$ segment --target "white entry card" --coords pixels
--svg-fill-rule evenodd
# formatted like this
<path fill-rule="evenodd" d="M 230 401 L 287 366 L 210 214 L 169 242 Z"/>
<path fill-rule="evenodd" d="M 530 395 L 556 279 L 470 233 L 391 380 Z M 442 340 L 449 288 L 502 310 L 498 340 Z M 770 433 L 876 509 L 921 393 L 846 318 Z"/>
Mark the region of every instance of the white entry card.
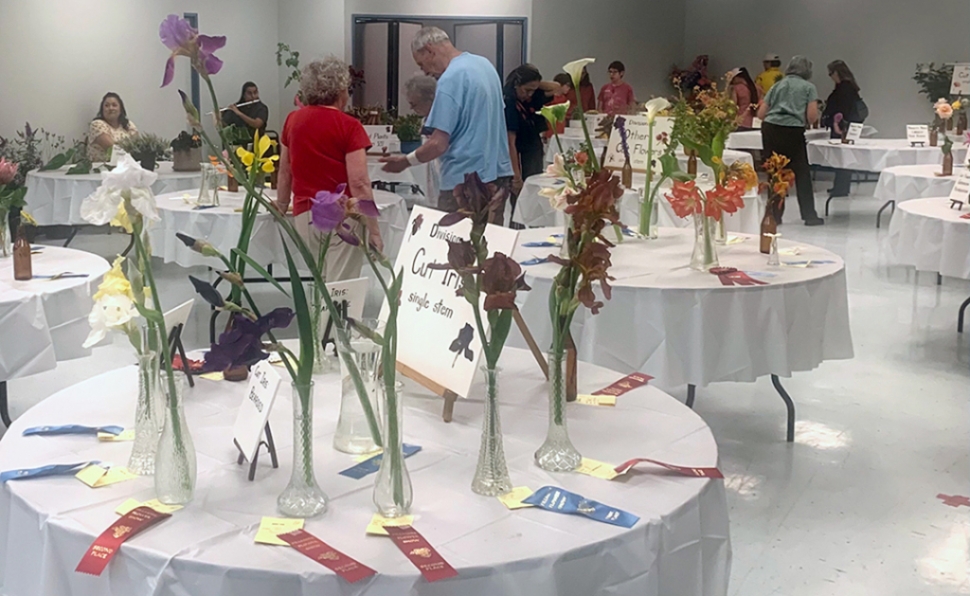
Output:
<path fill-rule="evenodd" d="M 233 429 L 234 442 L 250 463 L 254 459 L 281 382 L 281 376 L 267 360 L 263 360 L 254 365 L 251 370 L 247 391 L 238 411 L 237 416 Z"/>
<path fill-rule="evenodd" d="M 846 137 L 848 141 L 857 141 L 861 139 L 863 128 L 863 123 L 850 123 L 849 126 L 848 132 Z"/>
<path fill-rule="evenodd" d="M 921 144 L 928 147 L 929 141 L 929 129 L 928 125 L 922 124 L 916 125 L 906 125 L 907 141 L 911 144 Z"/>
<path fill-rule="evenodd" d="M 363 125 L 370 139 L 371 147 L 367 152 L 373 154 L 384 154 L 400 151 L 400 143 L 396 134 L 393 133 L 393 127 L 390 125 Z"/>
<path fill-rule="evenodd" d="M 963 169 L 959 175 L 950 194 L 950 199 L 960 201 L 966 203 L 970 200 L 970 169 Z"/>
<path fill-rule="evenodd" d="M 957 63 L 954 66 L 950 92 L 951 95 L 970 95 L 970 63 Z"/>
<path fill-rule="evenodd" d="M 471 231 L 471 221 L 466 219 L 450 227 L 442 227 L 437 224 L 446 213 L 415 205 L 395 265 L 395 271 L 403 270 L 403 283 L 397 322 L 398 334 L 397 361 L 460 396 L 467 396 L 478 369 L 482 348 L 472 306 L 462 297 L 455 295 L 462 282 L 455 271 L 430 269 L 429 264 L 446 264 L 449 250 L 448 240 L 468 239 Z M 490 224 L 485 233 L 490 255 L 499 252 L 510 256 L 516 244 L 518 231 Z M 381 315 L 382 321 L 387 319 L 388 307 L 385 302 Z"/>
<path fill-rule="evenodd" d="M 663 134 L 671 135 L 673 124 L 673 119 L 668 117 L 657 117 L 654 121 L 652 151 L 649 151 L 651 133 L 647 116 L 633 115 L 623 116 L 625 120 L 624 124 L 631 161 L 631 165 L 634 171 L 644 173 L 651 158 L 656 159 L 665 149 L 661 142 L 657 141 L 657 137 Z M 604 167 L 620 169 L 624 166 L 625 156 L 622 145 L 622 139 L 619 129 L 614 126 L 609 140 Z"/>

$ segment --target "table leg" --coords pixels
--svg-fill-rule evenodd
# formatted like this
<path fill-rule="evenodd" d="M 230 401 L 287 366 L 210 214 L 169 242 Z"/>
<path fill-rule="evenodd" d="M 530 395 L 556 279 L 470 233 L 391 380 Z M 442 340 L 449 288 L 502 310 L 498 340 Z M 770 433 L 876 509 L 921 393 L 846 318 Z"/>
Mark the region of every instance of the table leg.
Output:
<path fill-rule="evenodd" d="M 937 275 L 937 284 L 938 286 L 942 284 L 942 276 L 939 272 Z"/>
<path fill-rule="evenodd" d="M 963 332 L 965 312 L 970 305 L 970 296 L 967 300 L 963 302 L 959 309 L 958 314 L 958 322 L 957 329 L 959 333 Z"/>
<path fill-rule="evenodd" d="M 8 402 L 7 385 L 6 381 L 0 382 L 0 417 L 5 427 L 9 428 L 12 421 L 11 421 L 8 409 Z"/>
<path fill-rule="evenodd" d="M 825 206 L 825 215 L 829 217 L 829 206 L 831 201 L 835 198 L 837 197 L 830 195 L 826 201 Z"/>
<path fill-rule="evenodd" d="M 78 226 L 72 226 L 68 237 L 65 241 L 63 247 L 67 247 L 77 234 L 78 232 Z"/>
<path fill-rule="evenodd" d="M 692 384 L 688 384 L 688 391 L 686 403 L 687 407 L 692 409 L 694 404 L 696 390 L 696 386 Z"/>
<path fill-rule="evenodd" d="M 785 403 L 787 410 L 787 442 L 794 442 L 795 408 L 792 400 L 790 396 L 781 384 L 779 377 L 773 374 L 771 376 L 771 381 L 774 387 Z"/>
<path fill-rule="evenodd" d="M 895 208 L 895 200 L 890 199 L 878 210 L 877 215 L 877 220 L 876 225 L 877 229 L 880 228 L 881 218 L 883 212 L 887 207 L 891 207 L 891 214 L 894 214 Z"/>

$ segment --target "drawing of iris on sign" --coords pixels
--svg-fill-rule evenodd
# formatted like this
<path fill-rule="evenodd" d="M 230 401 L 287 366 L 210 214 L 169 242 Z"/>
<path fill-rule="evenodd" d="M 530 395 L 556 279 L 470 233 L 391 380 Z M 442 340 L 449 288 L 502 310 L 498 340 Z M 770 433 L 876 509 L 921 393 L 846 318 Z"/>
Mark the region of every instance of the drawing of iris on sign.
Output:
<path fill-rule="evenodd" d="M 423 215 L 418 215 L 414 220 L 412 224 L 411 231 L 411 236 L 415 235 L 421 228 L 424 222 L 424 218 Z"/>
<path fill-rule="evenodd" d="M 458 337 L 451 342 L 449 350 L 455 353 L 455 357 L 452 363 L 452 368 L 454 368 L 459 356 L 463 355 L 471 363 L 474 359 L 474 352 L 469 348 L 474 338 L 474 328 L 467 322 L 459 332 Z"/>

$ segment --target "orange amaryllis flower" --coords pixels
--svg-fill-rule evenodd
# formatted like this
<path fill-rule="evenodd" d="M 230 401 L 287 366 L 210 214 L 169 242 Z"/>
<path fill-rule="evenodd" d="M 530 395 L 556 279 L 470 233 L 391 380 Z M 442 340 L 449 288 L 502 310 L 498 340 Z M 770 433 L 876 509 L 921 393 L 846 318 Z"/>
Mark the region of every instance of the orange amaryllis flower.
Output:
<path fill-rule="evenodd" d="M 733 180 L 724 185 L 717 185 L 712 189 L 706 192 L 705 211 L 706 215 L 720 222 L 723 212 L 734 213 L 744 206 L 744 202 L 742 197 L 745 191 L 745 182 L 742 180 Z"/>
<path fill-rule="evenodd" d="M 675 213 L 678 217 L 685 218 L 694 213 L 699 213 L 703 211 L 703 198 L 694 181 L 682 182 L 676 181 L 673 183 L 672 194 L 667 194 L 666 197 L 670 203 Z"/>

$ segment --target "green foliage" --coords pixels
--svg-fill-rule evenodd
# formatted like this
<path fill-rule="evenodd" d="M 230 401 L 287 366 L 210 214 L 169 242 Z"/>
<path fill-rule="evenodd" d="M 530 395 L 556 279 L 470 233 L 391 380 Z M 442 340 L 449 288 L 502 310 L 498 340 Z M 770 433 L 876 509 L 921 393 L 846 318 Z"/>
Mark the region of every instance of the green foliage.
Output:
<path fill-rule="evenodd" d="M 69 163 L 73 157 L 74 149 L 72 148 L 67 151 L 54 156 L 45 164 L 38 169 L 41 171 L 47 171 L 56 170 L 64 166 Z"/>
<path fill-rule="evenodd" d="M 32 128 L 27 122 L 23 130 L 18 130 L 12 138 L 0 137 L 0 156 L 11 162 L 18 164 L 18 171 L 13 181 L 8 185 L 12 188 L 24 186 L 27 173 L 40 168 L 51 156 L 59 151 L 64 145 L 64 137 L 49 132 L 42 128 Z"/>
<path fill-rule="evenodd" d="M 951 81 L 953 73 L 953 65 L 942 65 L 937 68 L 933 62 L 928 64 L 917 64 L 917 69 L 912 78 L 916 82 L 920 89 L 920 93 L 926 96 L 926 97 L 932 105 L 941 98 L 949 100 L 951 99 L 950 93 Z"/>
<path fill-rule="evenodd" d="M 420 115 L 414 114 L 398 117 L 394 123 L 394 131 L 402 142 L 410 142 L 421 140 L 421 131 L 423 123 L 423 119 Z"/>
<path fill-rule="evenodd" d="M 300 78 L 300 70 L 299 65 L 300 53 L 291 49 L 287 44 L 280 42 L 278 45 L 276 54 L 278 66 L 285 66 L 291 70 L 285 82 L 284 87 L 288 87 L 293 82 L 298 82 Z"/>
<path fill-rule="evenodd" d="M 154 134 L 141 132 L 136 135 L 127 138 L 118 143 L 123 150 L 131 155 L 136 160 L 146 159 L 154 156 L 155 160 L 160 160 L 164 158 L 169 148 L 169 142 L 159 136 Z"/>
<path fill-rule="evenodd" d="M 234 125 L 229 125 L 222 129 L 222 136 L 229 145 L 233 147 L 245 147 L 253 142 L 253 136 L 246 127 L 238 127 Z"/>

